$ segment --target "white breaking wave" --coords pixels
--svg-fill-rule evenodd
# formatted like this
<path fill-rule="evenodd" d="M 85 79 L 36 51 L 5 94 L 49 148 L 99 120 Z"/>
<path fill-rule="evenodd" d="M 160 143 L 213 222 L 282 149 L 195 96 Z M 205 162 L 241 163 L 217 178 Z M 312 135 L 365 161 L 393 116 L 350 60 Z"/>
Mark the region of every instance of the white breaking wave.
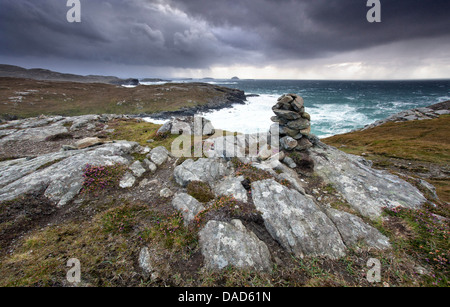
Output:
<path fill-rule="evenodd" d="M 277 101 L 278 96 L 270 95 L 262 95 L 258 97 L 248 97 L 245 105 L 234 105 L 233 107 L 225 109 L 211 111 L 200 114 L 202 116 L 211 121 L 212 125 L 217 129 L 226 130 L 232 132 L 239 132 L 248 134 L 268 131 L 272 123 L 270 119 L 273 115 L 272 108 Z"/>
<path fill-rule="evenodd" d="M 264 94 L 257 97 L 249 97 L 245 105 L 234 105 L 229 108 L 218 110 L 214 110 L 198 114 L 211 121 L 214 128 L 234 132 L 249 134 L 268 131 L 273 123 L 270 119 L 274 115 L 272 108 L 275 104 L 279 95 L 274 95 Z M 348 132 L 355 129 L 360 128 L 372 122 L 367 116 L 359 112 L 356 107 L 340 104 L 332 104 L 316 105 L 310 106 L 306 103 L 306 111 L 312 116 L 312 132 L 321 138 Z M 158 124 L 163 124 L 168 120 L 157 120 L 150 118 L 145 118 L 146 121 Z"/>

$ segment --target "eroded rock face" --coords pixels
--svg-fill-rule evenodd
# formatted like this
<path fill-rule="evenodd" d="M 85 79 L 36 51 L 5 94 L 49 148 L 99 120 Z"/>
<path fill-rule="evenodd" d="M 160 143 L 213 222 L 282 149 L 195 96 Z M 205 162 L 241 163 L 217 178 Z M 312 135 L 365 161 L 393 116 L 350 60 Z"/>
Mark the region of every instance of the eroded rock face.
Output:
<path fill-rule="evenodd" d="M 347 154 L 332 147 L 323 144 L 310 149 L 310 157 L 314 160 L 316 173 L 339 191 L 353 208 L 362 215 L 371 219 L 377 219 L 381 214 L 384 207 L 391 208 L 399 206 L 416 209 L 426 202 L 425 197 L 412 185 L 396 176 L 384 171 L 372 169 L 369 162 L 362 158 L 357 156 Z"/>
<path fill-rule="evenodd" d="M 305 196 L 278 183 L 275 180 L 269 179 L 252 183 L 252 195 L 255 206 L 262 214 L 266 228 L 274 239 L 278 241 L 285 249 L 299 257 L 309 256 L 326 256 L 332 258 L 338 258 L 345 255 L 346 248 L 336 227 L 330 219 L 319 208 L 312 199 Z"/>
<path fill-rule="evenodd" d="M 246 229 L 240 220 L 234 220 L 230 223 L 211 220 L 206 225 L 199 233 L 199 241 L 203 255 L 205 259 L 205 266 L 209 269 L 216 269 L 220 270 L 230 265 L 238 268 L 249 269 L 253 269 L 259 271 L 270 271 L 272 266 L 270 253 L 267 245 L 263 242 L 252 232 Z"/>

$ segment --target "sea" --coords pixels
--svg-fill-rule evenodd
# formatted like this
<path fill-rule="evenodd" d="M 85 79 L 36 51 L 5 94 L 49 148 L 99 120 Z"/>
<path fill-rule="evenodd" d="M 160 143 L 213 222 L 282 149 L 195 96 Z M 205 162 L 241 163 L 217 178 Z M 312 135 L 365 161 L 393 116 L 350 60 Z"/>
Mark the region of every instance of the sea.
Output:
<path fill-rule="evenodd" d="M 448 100 L 450 100 L 450 80 L 378 81 L 350 81 L 298 80 L 207 80 L 202 79 L 198 80 L 174 80 L 170 82 L 203 82 L 243 90 L 249 97 L 244 105 L 239 104 L 233 105 L 226 109 L 216 110 L 198 114 L 210 120 L 215 128 L 232 132 L 251 133 L 266 132 L 270 127 L 272 123 L 270 119 L 274 115 L 271 109 L 281 95 L 291 93 L 297 94 L 304 98 L 306 111 L 311 115 L 312 133 L 321 138 L 349 132 L 363 127 L 376 121 L 405 110 L 427 106 Z M 146 117 L 147 121 L 158 123 L 165 122 Z M 160 84 L 164 82 L 154 83 L 150 82 L 143 85 Z"/>

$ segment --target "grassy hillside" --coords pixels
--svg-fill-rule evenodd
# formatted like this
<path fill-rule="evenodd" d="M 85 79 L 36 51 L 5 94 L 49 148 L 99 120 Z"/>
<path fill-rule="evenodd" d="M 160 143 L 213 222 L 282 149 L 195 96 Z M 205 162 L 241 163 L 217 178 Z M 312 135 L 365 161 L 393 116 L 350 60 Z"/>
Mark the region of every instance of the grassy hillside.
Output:
<path fill-rule="evenodd" d="M 169 84 L 149 86 L 140 86 L 132 88 L 99 83 L 87 83 L 42 81 L 14 78 L 0 78 L 0 115 L 11 115 L 21 117 L 32 117 L 42 115 L 60 115 L 71 116 L 89 114 L 128 114 L 155 113 L 165 111 L 176 111 L 186 107 L 196 107 L 219 101 L 226 101 L 233 95 L 244 95 L 240 91 L 203 83 Z"/>

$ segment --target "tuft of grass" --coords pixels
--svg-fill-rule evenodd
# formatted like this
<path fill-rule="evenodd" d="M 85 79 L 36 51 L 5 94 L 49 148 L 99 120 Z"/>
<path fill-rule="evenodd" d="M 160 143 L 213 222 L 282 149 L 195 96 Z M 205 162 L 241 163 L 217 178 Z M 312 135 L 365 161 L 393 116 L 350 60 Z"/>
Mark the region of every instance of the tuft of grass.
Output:
<path fill-rule="evenodd" d="M 171 214 L 154 213 L 152 217 L 152 225 L 140 233 L 140 236 L 144 242 L 150 242 L 155 241 L 160 244 L 165 248 L 174 251 L 179 251 L 187 246 L 191 246 L 195 247 L 198 242 L 197 233 L 188 227 L 184 227 L 184 220 L 181 212 L 176 211 Z"/>
<path fill-rule="evenodd" d="M 172 135 L 168 134 L 163 137 L 157 135 L 157 132 L 161 126 L 151 123 L 144 122 L 136 120 L 114 120 L 109 123 L 110 128 L 115 130 L 107 136 L 111 139 L 133 141 L 138 143 L 143 146 L 148 146 L 147 141 L 151 139 L 155 141 L 150 145 L 153 147 L 165 146 L 170 151 L 172 142 L 179 136 L 177 135 Z"/>
<path fill-rule="evenodd" d="M 206 183 L 198 181 L 191 181 L 187 186 L 187 193 L 199 201 L 203 203 L 206 203 L 214 199 L 215 197 L 214 193 L 211 190 L 210 186 Z"/>
<path fill-rule="evenodd" d="M 5 256 L 0 263 L 0 286 L 71 286 L 65 278 L 68 271 L 67 261 L 72 258 L 80 259 L 81 266 L 81 281 L 84 286 L 120 286 L 139 285 L 140 279 L 133 268 L 133 263 L 142 243 L 135 235 L 133 229 L 141 226 L 149 212 L 148 206 L 136 205 L 121 202 L 121 206 L 97 214 L 87 221 L 69 221 L 59 225 L 49 226 L 34 231 L 26 235 L 12 255 Z"/>

